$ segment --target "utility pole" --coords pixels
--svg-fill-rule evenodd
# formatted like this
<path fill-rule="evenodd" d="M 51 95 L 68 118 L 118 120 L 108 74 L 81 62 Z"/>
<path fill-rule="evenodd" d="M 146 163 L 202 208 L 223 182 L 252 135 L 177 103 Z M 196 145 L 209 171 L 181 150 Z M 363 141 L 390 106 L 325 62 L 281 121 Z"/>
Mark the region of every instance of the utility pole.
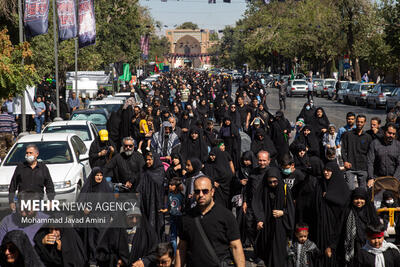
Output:
<path fill-rule="evenodd" d="M 23 21 L 23 15 L 22 4 L 22 0 L 18 0 L 18 5 L 19 25 L 19 42 L 22 43 L 24 42 Z M 25 93 L 26 89 L 25 87 L 22 93 L 21 104 L 21 114 L 22 128 L 22 132 L 26 132 L 26 116 L 25 97 Z M 24 58 L 22 58 L 22 62 L 21 63 L 23 67 L 24 65 Z"/>
<path fill-rule="evenodd" d="M 57 117 L 60 117 L 60 109 L 59 92 L 58 73 L 58 40 L 57 27 L 56 8 L 56 1 L 54 0 L 52 1 L 53 7 L 53 27 L 54 45 L 54 49 L 55 65 L 55 69 L 56 89 L 56 99 L 57 113 Z"/>

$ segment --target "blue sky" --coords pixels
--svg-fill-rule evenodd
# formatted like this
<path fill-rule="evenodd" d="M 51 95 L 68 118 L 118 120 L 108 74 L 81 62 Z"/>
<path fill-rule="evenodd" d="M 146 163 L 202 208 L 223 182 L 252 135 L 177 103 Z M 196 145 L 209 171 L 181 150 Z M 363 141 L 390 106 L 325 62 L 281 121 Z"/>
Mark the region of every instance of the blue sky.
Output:
<path fill-rule="evenodd" d="M 246 8 L 245 0 L 232 0 L 232 4 L 223 3 L 223 0 L 216 0 L 217 4 L 208 4 L 208 0 L 167 0 L 167 2 L 161 2 L 161 0 L 140 0 L 139 3 L 143 6 L 148 7 L 152 16 L 155 20 L 159 21 L 164 25 L 168 25 L 169 30 L 170 29 L 174 28 L 174 25 L 179 25 L 187 21 L 195 22 L 201 28 L 213 30 L 223 29 L 227 25 L 234 25 L 237 20 L 241 18 Z"/>

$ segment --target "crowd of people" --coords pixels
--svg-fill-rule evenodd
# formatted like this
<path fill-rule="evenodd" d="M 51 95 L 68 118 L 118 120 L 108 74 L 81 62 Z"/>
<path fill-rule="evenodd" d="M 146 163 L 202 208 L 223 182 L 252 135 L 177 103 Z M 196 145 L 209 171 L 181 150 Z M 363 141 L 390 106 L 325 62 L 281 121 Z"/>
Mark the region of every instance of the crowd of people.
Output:
<path fill-rule="evenodd" d="M 400 145 L 398 131 L 397 111 L 388 114 L 385 124 L 377 117 L 369 118 L 370 129 L 365 115 L 348 112 L 345 125 L 339 128 L 332 124 L 322 107 L 315 107 L 312 99 L 307 100 L 292 127 L 282 110 L 272 113 L 268 107 L 268 92 L 258 78 L 246 77 L 238 83 L 237 90 L 233 93 L 231 77 L 190 70 L 179 70 L 162 74 L 151 86 L 130 86 L 131 93 L 139 95 L 144 103 L 137 103 L 134 97 L 128 98 L 122 107 L 110 115 L 106 130 L 100 130 L 98 139 L 90 146 L 89 157 L 92 170 L 81 191 L 80 201 L 88 193 L 112 194 L 114 189 L 110 184 L 120 184 L 124 192 L 139 193 L 140 205 L 124 215 L 124 227 L 98 227 L 82 229 L 66 228 L 43 224 L 20 224 L 15 221 L 22 217 L 47 217 L 46 213 L 18 211 L 14 194 L 18 190 L 18 201 L 25 198 L 25 192 L 44 194 L 44 187 L 49 198 L 54 198 L 54 187 L 45 164 L 37 161 L 40 152 L 35 145 L 27 147 L 26 161 L 18 165 L 10 185 L 10 206 L 15 212 L 5 217 L 0 224 L 0 266 L 142 266 L 245 266 L 245 250 L 254 251 L 247 259 L 260 266 L 274 267 L 285 266 L 400 266 L 400 253 L 397 246 L 384 240 L 389 220 L 388 213 L 377 214 L 371 194 L 375 179 L 382 176 L 391 176 L 400 179 Z M 385 190 L 378 207 L 398 207 L 398 191 Z M 400 243 L 400 230 L 394 243 Z"/>

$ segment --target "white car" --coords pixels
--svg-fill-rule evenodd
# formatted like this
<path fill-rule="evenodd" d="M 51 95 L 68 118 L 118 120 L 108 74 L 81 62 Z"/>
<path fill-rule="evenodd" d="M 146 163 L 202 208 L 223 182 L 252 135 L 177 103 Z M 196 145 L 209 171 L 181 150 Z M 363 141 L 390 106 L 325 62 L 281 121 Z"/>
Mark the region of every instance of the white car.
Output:
<path fill-rule="evenodd" d="M 117 92 L 119 93 L 115 93 L 114 97 L 123 98 L 127 99 L 131 97 L 131 92 Z M 142 108 L 143 104 L 143 103 L 139 95 L 135 92 L 134 96 L 137 104 L 138 102 L 139 104 L 137 105 L 141 108 Z"/>
<path fill-rule="evenodd" d="M 119 108 L 124 104 L 125 100 L 125 98 L 121 97 L 115 97 L 109 96 L 105 98 L 104 98 L 101 100 L 94 100 L 89 102 L 88 107 L 89 109 L 98 108 L 102 108 L 106 109 L 109 113 L 110 114 L 114 111 L 118 111 Z"/>
<path fill-rule="evenodd" d="M 95 125 L 95 124 L 90 121 L 86 120 L 71 120 L 67 121 L 59 121 L 50 123 L 43 129 L 42 133 L 73 133 L 77 135 L 84 143 L 89 151 L 92 142 L 98 138 L 98 133 L 99 131 Z"/>
<path fill-rule="evenodd" d="M 39 150 L 38 160 L 45 163 L 48 168 L 54 184 L 56 195 L 56 199 L 62 202 L 68 202 L 75 201 L 87 177 L 91 171 L 89 160 L 88 151 L 84 143 L 76 134 L 70 133 L 59 133 L 43 134 L 24 135 L 13 146 L 0 166 L 0 209 L 4 209 L 8 208 L 8 189 L 17 164 L 25 160 L 26 147 L 30 144 L 35 144 Z"/>
<path fill-rule="evenodd" d="M 294 79 L 296 80 L 291 80 L 288 85 L 287 90 L 288 96 L 290 97 L 294 95 L 301 95 L 306 96 L 308 91 L 308 86 L 306 80 L 300 79 Z"/>

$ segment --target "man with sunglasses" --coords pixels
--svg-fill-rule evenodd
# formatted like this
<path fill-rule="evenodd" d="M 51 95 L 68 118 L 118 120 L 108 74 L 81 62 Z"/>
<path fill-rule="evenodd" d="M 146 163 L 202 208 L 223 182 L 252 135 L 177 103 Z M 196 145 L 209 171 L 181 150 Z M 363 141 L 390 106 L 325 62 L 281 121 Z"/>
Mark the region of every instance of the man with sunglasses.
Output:
<path fill-rule="evenodd" d="M 176 267 L 186 266 L 195 267 L 217 267 L 223 262 L 233 266 L 245 267 L 245 259 L 240 237 L 239 229 L 234 216 L 228 209 L 215 203 L 213 199 L 214 193 L 213 182 L 211 178 L 203 176 L 196 179 L 194 183 L 194 193 L 197 205 L 189 211 L 182 219 L 182 229 L 176 257 Z M 204 231 L 207 240 L 206 240 L 200 231 Z"/>
<path fill-rule="evenodd" d="M 107 177 L 112 177 L 112 183 L 121 183 L 131 190 L 135 191 L 138 184 L 140 180 L 142 170 L 145 164 L 143 157 L 140 153 L 134 150 L 134 141 L 132 137 L 125 137 L 122 141 L 121 153 L 112 158 L 110 162 L 106 164 L 104 171 Z"/>

